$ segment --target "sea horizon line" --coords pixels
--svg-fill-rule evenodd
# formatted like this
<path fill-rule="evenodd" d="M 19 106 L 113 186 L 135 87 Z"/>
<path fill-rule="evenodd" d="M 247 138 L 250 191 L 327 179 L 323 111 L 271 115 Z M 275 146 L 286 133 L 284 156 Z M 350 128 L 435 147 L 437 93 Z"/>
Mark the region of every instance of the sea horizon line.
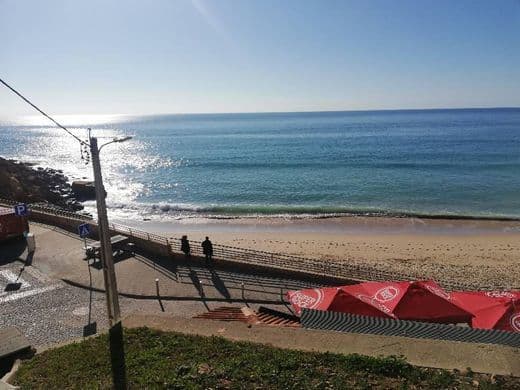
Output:
<path fill-rule="evenodd" d="M 350 113 L 390 112 L 397 112 L 454 111 L 473 111 L 496 110 L 520 110 L 520 106 L 492 106 L 488 107 L 480 106 L 475 107 L 441 107 L 419 108 L 388 108 L 366 109 L 346 109 L 314 110 L 278 111 L 247 111 L 225 112 L 170 112 L 148 113 L 90 113 L 86 114 L 78 113 L 54 113 L 53 115 L 57 117 L 74 117 L 78 116 L 89 117 L 113 117 L 117 116 L 124 117 L 142 117 L 165 116 L 202 116 L 206 115 L 210 116 L 225 115 L 248 115 L 291 114 Z M 42 115 L 36 114 L 17 114 L 10 116 L 0 116 L 0 120 L 8 120 L 26 118 L 40 117 Z"/>

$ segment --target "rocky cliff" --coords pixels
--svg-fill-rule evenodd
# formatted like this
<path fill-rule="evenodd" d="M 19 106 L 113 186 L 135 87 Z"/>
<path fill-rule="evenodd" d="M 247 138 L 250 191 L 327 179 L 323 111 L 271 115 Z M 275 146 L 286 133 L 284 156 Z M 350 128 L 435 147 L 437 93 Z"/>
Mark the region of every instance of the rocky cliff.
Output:
<path fill-rule="evenodd" d="M 7 160 L 0 157 L 0 197 L 17 201 L 31 203 L 42 203 L 51 204 L 72 211 L 77 211 L 84 208 L 75 198 L 70 185 L 67 179 L 60 170 L 39 167 L 35 169 L 29 164 L 19 162 L 12 160 Z"/>

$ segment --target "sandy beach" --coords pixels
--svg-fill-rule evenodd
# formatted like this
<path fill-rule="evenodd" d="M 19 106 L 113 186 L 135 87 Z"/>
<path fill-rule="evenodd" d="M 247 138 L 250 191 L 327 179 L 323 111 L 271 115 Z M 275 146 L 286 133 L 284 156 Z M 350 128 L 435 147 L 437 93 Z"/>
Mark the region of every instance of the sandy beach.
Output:
<path fill-rule="evenodd" d="M 520 270 L 517 265 L 520 257 L 520 221 L 456 220 L 429 220 L 412 218 L 356 217 L 317 219 L 249 218 L 226 220 L 181 220 L 173 223 L 141 222 L 134 225 L 149 231 L 155 231 L 174 237 L 186 234 L 193 240 L 202 240 L 207 234 L 214 243 L 289 254 L 318 259 L 330 259 L 340 262 L 371 265 L 380 269 L 413 274 L 419 278 L 452 279 L 484 285 L 497 284 L 507 288 L 520 287 Z"/>

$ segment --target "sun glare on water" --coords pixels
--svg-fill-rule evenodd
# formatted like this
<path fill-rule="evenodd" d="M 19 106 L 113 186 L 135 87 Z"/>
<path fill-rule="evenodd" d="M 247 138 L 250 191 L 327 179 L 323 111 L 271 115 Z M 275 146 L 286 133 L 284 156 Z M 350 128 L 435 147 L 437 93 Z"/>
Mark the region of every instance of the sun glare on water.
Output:
<path fill-rule="evenodd" d="M 46 118 L 40 115 L 22 117 L 8 123 L 0 124 L 11 129 L 11 137 L 18 139 L 17 145 L 10 153 L 6 149 L 6 157 L 35 164 L 36 167 L 52 168 L 61 170 L 71 180 L 92 180 L 93 175 L 91 164 L 86 165 L 81 159 L 80 144 L 76 139 L 59 128 Z M 140 172 L 146 172 L 152 166 L 160 165 L 161 161 L 149 153 L 147 143 L 135 138 L 127 142 L 108 146 L 102 150 L 100 155 L 101 159 L 105 186 L 108 194 L 107 201 L 109 207 L 118 209 L 130 203 L 146 192 L 144 185 L 135 176 Z M 124 128 L 124 123 L 132 116 L 122 115 L 59 115 L 52 117 L 58 122 L 69 130 L 80 139 L 87 140 L 88 136 L 87 128 L 92 128 L 91 135 L 99 138 L 100 146 L 116 137 L 131 135 L 128 130 Z M 95 211 L 94 206 L 86 203 L 87 211 Z"/>

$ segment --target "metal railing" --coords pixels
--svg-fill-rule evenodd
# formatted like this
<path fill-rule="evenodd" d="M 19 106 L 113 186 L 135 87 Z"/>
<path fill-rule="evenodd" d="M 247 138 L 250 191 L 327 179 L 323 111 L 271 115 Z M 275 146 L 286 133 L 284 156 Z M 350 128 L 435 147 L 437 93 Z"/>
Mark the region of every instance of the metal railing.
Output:
<path fill-rule="evenodd" d="M 279 253 L 249 249 L 225 245 L 213 244 L 213 259 L 224 260 L 274 270 L 280 270 L 313 276 L 338 280 L 369 281 L 405 281 L 431 278 L 427 275 L 386 271 L 367 265 L 359 265 L 325 259 L 320 260 Z M 181 254 L 180 238 L 173 238 L 132 228 L 124 225 L 113 223 L 109 225 L 112 232 L 147 241 L 163 247 L 165 253 L 174 254 Z M 496 285 L 478 285 L 470 283 L 464 283 L 459 280 L 444 278 L 435 280 L 441 285 L 450 290 L 484 290 L 519 289 L 515 286 Z M 46 214 L 80 222 L 88 222 L 95 226 L 98 224 L 90 217 L 56 208 L 39 205 L 30 205 L 31 210 Z M 195 256 L 204 257 L 202 250 L 201 242 L 190 240 L 191 254 Z M 0 199 L 0 205 L 13 205 L 17 203 L 10 200 Z"/>
<path fill-rule="evenodd" d="M 53 215 L 66 217 L 72 219 L 85 221 L 89 222 L 93 220 L 90 216 L 64 210 L 58 206 L 35 204 L 30 204 L 30 209 L 36 211 Z M 0 206 L 13 206 L 21 202 L 0 198 Z"/>

